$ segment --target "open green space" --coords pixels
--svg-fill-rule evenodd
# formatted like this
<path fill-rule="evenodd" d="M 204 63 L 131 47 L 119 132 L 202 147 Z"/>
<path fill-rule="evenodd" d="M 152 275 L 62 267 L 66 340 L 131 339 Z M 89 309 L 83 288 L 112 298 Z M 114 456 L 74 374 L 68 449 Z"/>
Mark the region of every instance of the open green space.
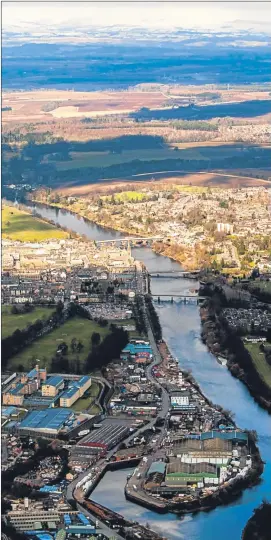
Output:
<path fill-rule="evenodd" d="M 8 369 L 18 369 L 19 364 L 23 366 L 24 370 L 29 370 L 35 364 L 37 359 L 39 359 L 41 368 L 46 366 L 50 371 L 51 360 L 56 354 L 58 346 L 63 342 L 67 344 L 68 350 L 65 357 L 70 363 L 79 361 L 81 366 L 91 350 L 91 335 L 95 332 L 99 333 L 102 340 L 109 332 L 109 327 L 100 327 L 96 322 L 86 319 L 81 318 L 76 316 L 68 320 L 62 325 L 43 337 L 34 342 L 9 360 L 8 365 Z M 73 337 L 84 346 L 80 352 L 76 351 L 72 352 L 71 344 Z"/>
<path fill-rule="evenodd" d="M 2 238 L 16 241 L 16 240 L 28 242 L 35 242 L 44 241 L 52 238 L 59 239 L 68 237 L 68 234 L 60 229 L 32 215 L 13 207 L 4 205 L 2 208 Z"/>
<path fill-rule="evenodd" d="M 251 343 L 243 342 L 246 348 L 250 354 L 254 365 L 259 375 L 269 388 L 271 388 L 271 367 L 266 361 L 264 352 L 260 350 L 260 343 Z"/>
<path fill-rule="evenodd" d="M 205 160 L 209 158 L 203 155 L 198 148 L 188 148 L 175 151 L 170 147 L 159 148 L 140 149 L 128 150 L 124 150 L 120 153 L 102 152 L 70 152 L 71 161 L 56 161 L 56 168 L 60 171 L 88 167 L 109 167 L 109 166 L 123 163 L 127 163 L 135 160 L 146 161 L 155 161 L 181 158 L 185 160 Z"/>
<path fill-rule="evenodd" d="M 119 193 L 115 193 L 113 196 L 114 198 L 116 201 L 125 202 L 142 201 L 146 196 L 146 194 L 141 192 L 135 191 L 124 191 Z M 111 200 L 112 196 L 103 196 L 100 198 L 107 200 Z"/>
<path fill-rule="evenodd" d="M 28 313 L 16 314 L 12 314 L 11 309 L 13 308 L 9 305 L 1 305 L 1 335 L 3 339 L 12 334 L 16 329 L 22 330 L 32 323 L 39 319 L 48 319 L 53 312 L 55 311 L 56 307 L 34 307 L 33 311 Z"/>

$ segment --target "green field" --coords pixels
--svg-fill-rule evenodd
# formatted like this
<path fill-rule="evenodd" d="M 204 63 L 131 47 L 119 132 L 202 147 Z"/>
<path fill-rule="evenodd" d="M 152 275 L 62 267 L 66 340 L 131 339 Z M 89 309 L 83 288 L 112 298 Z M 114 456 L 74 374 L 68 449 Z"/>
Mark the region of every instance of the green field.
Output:
<path fill-rule="evenodd" d="M 264 353 L 260 349 L 260 343 L 251 343 L 243 342 L 246 348 L 250 354 L 254 365 L 256 369 L 260 376 L 269 388 L 271 388 L 271 367 L 266 361 Z"/>
<path fill-rule="evenodd" d="M 16 369 L 19 364 L 23 365 L 25 370 L 29 370 L 32 366 L 36 364 L 36 360 L 40 359 L 40 366 L 50 369 L 51 359 L 55 354 L 58 346 L 61 342 L 65 342 L 68 346 L 68 351 L 66 358 L 70 361 L 76 361 L 77 356 L 81 365 L 87 356 L 91 349 L 91 336 L 93 332 L 98 332 L 103 339 L 109 332 L 108 327 L 103 328 L 93 321 L 77 317 L 73 317 L 58 328 L 34 342 L 9 360 L 8 365 L 8 369 Z M 73 338 L 81 342 L 84 346 L 80 353 L 77 352 L 73 353 L 70 346 Z"/>
<path fill-rule="evenodd" d="M 56 307 L 35 307 L 32 312 L 28 313 L 20 314 L 11 314 L 11 305 L 3 305 L 1 308 L 1 335 L 3 339 L 10 335 L 17 329 L 22 330 L 32 323 L 39 319 L 43 319 L 45 317 L 47 320 L 51 314 L 55 311 Z"/>
<path fill-rule="evenodd" d="M 4 206 L 2 208 L 2 238 L 16 241 L 16 240 L 28 242 L 37 242 L 47 240 L 51 238 L 59 239 L 69 237 L 68 233 L 65 232 L 44 221 L 14 207 Z"/>
<path fill-rule="evenodd" d="M 135 160 L 148 161 L 175 159 L 194 160 L 205 160 L 209 158 L 203 155 L 198 148 L 194 148 L 180 149 L 178 152 L 169 147 L 160 148 L 125 150 L 118 154 L 107 152 L 71 152 L 70 155 L 72 159 L 71 161 L 56 161 L 56 169 L 60 171 L 64 170 L 88 167 L 109 167 L 109 166 L 123 163 L 127 163 Z"/>
<path fill-rule="evenodd" d="M 113 195 L 114 199 L 121 202 L 126 202 L 141 201 L 147 196 L 145 195 L 147 194 L 136 191 L 122 191 L 124 192 L 116 193 Z M 103 196 L 100 198 L 107 200 L 111 200 L 111 196 Z"/>

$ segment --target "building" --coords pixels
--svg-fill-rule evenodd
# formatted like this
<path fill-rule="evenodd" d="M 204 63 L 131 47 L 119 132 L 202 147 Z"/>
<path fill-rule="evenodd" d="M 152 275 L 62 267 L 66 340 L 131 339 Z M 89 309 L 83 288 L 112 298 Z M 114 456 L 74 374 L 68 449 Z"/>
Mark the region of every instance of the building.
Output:
<path fill-rule="evenodd" d="M 74 412 L 69 409 L 50 408 L 43 410 L 35 410 L 31 412 L 24 418 L 19 427 L 19 432 L 22 434 L 26 433 L 27 434 L 46 437 L 47 436 L 51 438 L 57 436 L 60 430 L 66 426 L 67 424 L 71 422 L 74 416 Z"/>
<path fill-rule="evenodd" d="M 57 396 L 60 390 L 64 389 L 64 380 L 62 376 L 56 375 L 57 376 L 50 377 L 45 384 L 42 385 L 42 396 L 53 397 Z"/>
<path fill-rule="evenodd" d="M 47 377 L 47 373 L 46 368 L 40 368 L 38 364 L 27 374 L 28 378 L 37 378 L 43 381 L 46 381 Z"/>
<path fill-rule="evenodd" d="M 184 391 L 174 391 L 176 392 L 172 392 L 170 396 L 171 403 L 171 407 L 176 408 L 178 408 L 184 406 L 189 406 L 189 393 Z"/>
<path fill-rule="evenodd" d="M 217 231 L 220 232 L 225 232 L 227 234 L 232 234 L 233 232 L 233 225 L 228 223 L 217 223 Z"/>
<path fill-rule="evenodd" d="M 19 383 L 14 387 L 4 393 L 2 399 L 3 405 L 9 405 L 22 406 L 24 401 L 24 395 L 22 392 L 23 387 L 24 389 L 24 385 L 23 383 Z"/>
<path fill-rule="evenodd" d="M 24 512 L 20 511 L 10 511 L 8 514 L 8 518 L 11 524 L 17 529 L 21 531 L 36 530 L 36 524 L 41 522 L 51 523 L 56 523 L 60 522 L 60 516 L 58 511 L 54 510 L 47 511 L 38 509 L 33 511 L 29 510 Z"/>
<path fill-rule="evenodd" d="M 91 377 L 87 376 L 83 376 L 77 381 L 71 381 L 69 388 L 65 392 L 61 394 L 60 399 L 60 407 L 70 407 L 80 398 L 81 398 L 91 385 Z"/>

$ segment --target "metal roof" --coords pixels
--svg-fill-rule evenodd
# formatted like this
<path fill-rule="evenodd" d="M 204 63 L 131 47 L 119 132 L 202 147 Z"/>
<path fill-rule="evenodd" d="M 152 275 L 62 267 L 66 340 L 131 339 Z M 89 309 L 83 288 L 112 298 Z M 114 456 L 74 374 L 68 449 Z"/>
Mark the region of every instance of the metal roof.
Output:
<path fill-rule="evenodd" d="M 74 394 L 78 392 L 78 388 L 77 386 L 73 386 L 68 389 L 69 390 L 64 391 L 61 395 L 61 399 L 71 398 Z"/>
<path fill-rule="evenodd" d="M 85 385 L 87 381 L 91 380 L 91 377 L 87 376 L 82 376 L 79 380 L 75 382 L 75 385 L 81 387 Z"/>
<path fill-rule="evenodd" d="M 25 385 L 22 383 L 18 383 L 15 388 L 11 389 L 8 393 L 12 395 L 16 395 L 21 393 L 20 392 Z"/>
<path fill-rule="evenodd" d="M 56 375 L 51 377 L 46 381 L 46 385 L 55 386 L 56 386 L 60 385 L 64 380 L 62 376 Z"/>
<path fill-rule="evenodd" d="M 162 462 L 158 461 L 160 462 L 153 462 L 150 467 L 148 471 L 148 476 L 151 474 L 155 473 L 159 473 L 164 474 L 166 467 L 166 463 Z"/>
<path fill-rule="evenodd" d="M 227 440 L 239 440 L 246 441 L 247 443 L 248 437 L 247 433 L 243 432 L 235 431 L 229 432 L 228 430 L 227 432 L 215 431 L 206 432 L 201 434 L 201 440 L 204 440 L 216 438 Z"/>
<path fill-rule="evenodd" d="M 52 408 L 38 411 L 37 410 L 30 412 L 25 419 L 21 423 L 19 427 L 25 429 L 42 430 L 55 431 L 59 431 L 63 425 L 73 413 L 72 409 Z"/>
<path fill-rule="evenodd" d="M 26 375 L 30 378 L 38 377 L 37 376 L 37 370 L 38 369 L 34 368 Z M 45 372 L 46 372 L 46 369 L 44 368 L 40 368 L 39 371 L 40 373 Z"/>

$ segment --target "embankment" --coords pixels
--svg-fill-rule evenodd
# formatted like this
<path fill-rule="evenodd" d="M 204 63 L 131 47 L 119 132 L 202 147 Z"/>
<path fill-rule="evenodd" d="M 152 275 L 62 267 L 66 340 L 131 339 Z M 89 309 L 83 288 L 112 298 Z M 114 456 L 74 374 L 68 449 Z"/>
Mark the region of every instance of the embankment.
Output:
<path fill-rule="evenodd" d="M 204 306 L 200 308 L 200 313 L 202 325 L 202 339 L 209 349 L 215 355 L 221 355 L 227 357 L 227 366 L 233 376 L 244 382 L 256 402 L 271 414 L 271 391 L 260 376 L 254 365 L 251 357 L 244 345 L 241 337 L 228 331 L 227 326 L 222 324 L 217 315 L 210 308 L 210 303 L 208 298 Z"/>

